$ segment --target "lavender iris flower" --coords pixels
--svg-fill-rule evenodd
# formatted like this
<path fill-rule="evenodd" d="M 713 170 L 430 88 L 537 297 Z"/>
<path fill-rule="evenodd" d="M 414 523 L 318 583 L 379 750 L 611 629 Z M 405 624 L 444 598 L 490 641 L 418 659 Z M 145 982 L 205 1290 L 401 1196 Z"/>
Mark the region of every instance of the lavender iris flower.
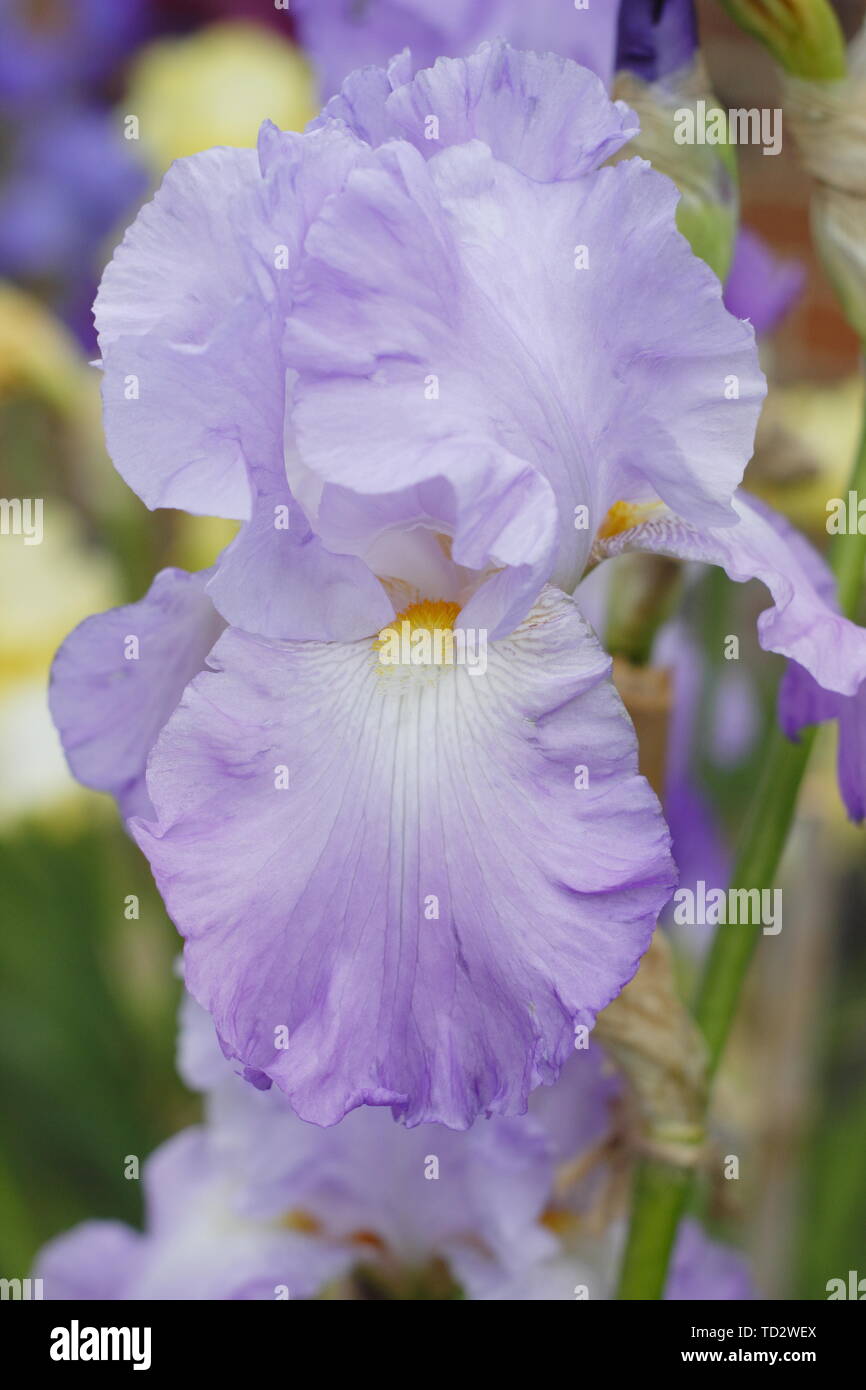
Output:
<path fill-rule="evenodd" d="M 302 1299 L 374 1285 L 380 1297 L 453 1296 L 458 1292 L 473 1300 L 573 1299 L 581 1283 L 591 1299 L 610 1297 L 620 1230 L 600 1226 L 592 1211 L 604 1203 L 613 1174 L 604 1156 L 612 1139 L 619 1085 L 595 1048 L 574 1055 L 559 1086 L 538 1096 L 528 1116 L 479 1122 L 469 1133 L 402 1128 L 380 1109 L 363 1108 L 329 1131 L 305 1124 L 294 1116 L 279 1091 L 259 1092 L 237 1077 L 219 1051 L 208 1017 L 187 998 L 183 1012 L 180 1067 L 189 1085 L 206 1094 L 206 1123 L 181 1133 L 159 1149 L 145 1166 L 146 1223 L 143 1235 L 115 1222 L 89 1222 L 46 1246 L 36 1265 L 47 1299 Z M 722 1299 L 753 1296 L 742 1258 L 709 1242 L 692 1222 L 681 1233 L 667 1292 L 667 1298 Z"/>
<path fill-rule="evenodd" d="M 580 9 L 568 0 L 531 4 L 519 0 L 407 0 L 298 0 L 295 11 L 300 37 L 318 69 L 322 91 L 330 97 L 352 71 L 369 65 L 384 66 L 393 55 L 408 47 L 418 68 L 430 66 L 440 57 L 468 56 L 484 40 L 504 38 L 516 48 L 558 53 L 594 70 L 608 86 L 616 69 L 625 68 L 652 82 L 687 64 L 698 42 L 693 0 L 605 0 Z"/>
<path fill-rule="evenodd" d="M 828 688 L 852 694 L 866 674 L 866 635 L 833 612 L 765 511 L 738 492 L 764 389 L 750 328 L 724 311 L 719 282 L 676 231 L 674 186 L 639 160 L 598 167 L 635 132 L 633 115 L 576 64 L 491 45 L 413 76 L 410 58 L 355 75 L 306 136 L 263 128 L 258 152 L 218 149 L 176 164 L 108 267 L 98 301 L 107 436 L 114 463 L 147 504 L 241 518 L 242 530 L 208 576 L 167 574 L 140 604 L 81 626 L 58 656 L 51 705 L 74 771 L 146 813 L 129 822 L 184 937 L 187 987 L 212 1015 L 227 1054 L 284 1091 L 302 1118 L 329 1125 L 359 1105 L 390 1106 L 410 1126 L 430 1119 L 463 1129 L 480 1113 L 519 1114 L 534 1086 L 554 1080 L 572 1049 L 574 1025 L 588 1025 L 632 975 L 674 883 L 666 825 L 637 767 L 634 733 L 610 681 L 610 663 L 570 595 L 589 564 L 630 547 L 721 563 L 735 580 L 762 577 L 775 603 L 759 620 L 762 643 L 801 662 Z M 458 666 L 383 668 L 380 629 L 405 624 L 412 635 L 447 631 L 490 638 L 486 674 Z M 229 625 L 189 685 L 221 619 Z"/>

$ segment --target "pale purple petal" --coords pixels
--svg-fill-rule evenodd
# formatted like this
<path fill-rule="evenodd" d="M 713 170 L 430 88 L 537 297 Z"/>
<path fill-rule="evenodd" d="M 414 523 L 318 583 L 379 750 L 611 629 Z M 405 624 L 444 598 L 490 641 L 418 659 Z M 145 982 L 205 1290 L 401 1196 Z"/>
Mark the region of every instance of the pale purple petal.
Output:
<path fill-rule="evenodd" d="M 104 368 L 103 392 L 106 437 L 111 457 L 122 476 L 149 507 L 173 507 L 203 514 L 242 518 L 249 513 L 249 488 L 240 438 L 242 424 L 250 448 L 272 453 L 280 437 L 282 411 L 275 392 L 268 316 L 252 314 L 249 303 L 269 263 L 273 275 L 275 237 L 261 214 L 255 223 L 251 216 L 261 179 L 255 151 L 217 148 L 173 164 L 154 199 L 142 209 L 105 272 L 94 310 Z"/>
<path fill-rule="evenodd" d="M 858 823 L 866 819 L 866 683 L 853 696 L 845 696 L 825 689 L 805 670 L 795 662 L 790 662 L 780 684 L 778 709 L 781 726 L 789 738 L 795 741 L 803 728 L 836 719 L 838 724 L 837 772 L 840 793 L 849 818 Z"/>
<path fill-rule="evenodd" d="M 420 517 L 435 529 L 445 479 L 459 504 L 440 528 L 452 536 L 454 559 L 472 568 L 522 564 L 525 572 L 504 613 L 472 617 L 503 632 L 526 610 L 549 552 L 549 489 L 558 504 L 558 552 L 552 580 L 570 591 L 584 569 L 591 537 L 613 501 L 638 489 L 657 494 L 695 523 L 722 525 L 734 516 L 729 502 L 748 458 L 764 383 L 757 366 L 752 330 L 724 312 L 719 283 L 674 228 L 674 186 L 640 161 L 626 162 L 568 184 L 539 184 L 504 166 L 478 142 L 444 151 L 427 162 L 403 143 L 379 150 L 379 167 L 350 175 L 343 193 L 326 207 L 308 236 L 307 294 L 286 330 L 291 353 L 301 372 L 295 416 L 303 459 L 325 484 L 316 528 L 330 544 L 326 506 L 329 488 L 349 489 L 369 500 L 396 489 L 405 525 Z M 360 508 L 354 546 L 359 554 L 376 529 Z M 589 527 L 575 528 L 575 507 L 588 507 Z M 588 248 L 588 269 L 574 267 L 578 244 Z M 739 380 L 739 399 L 725 398 L 730 376 Z M 474 514 L 488 517 L 481 546 Z"/>
<path fill-rule="evenodd" d="M 803 665 L 826 689 L 853 696 L 866 678 L 866 631 L 839 614 L 829 601 L 819 577 L 818 558 L 808 543 L 786 520 L 773 514 L 766 505 L 740 491 L 733 502 L 738 521 L 735 527 L 701 528 L 689 525 L 663 508 L 654 517 L 595 543 L 598 558 L 632 550 L 643 550 L 720 565 L 732 580 L 740 583 L 757 578 L 768 587 L 774 603 L 758 617 L 758 635 L 762 648 L 787 656 Z"/>
<path fill-rule="evenodd" d="M 635 735 L 607 678 L 609 664 L 571 602 L 552 591 L 512 639 L 491 646 L 485 675 L 452 666 L 404 691 L 402 672 L 378 665 L 372 645 L 271 644 L 229 631 L 210 660 L 218 670 L 194 682 L 151 756 L 148 786 L 159 820 L 134 824 L 170 913 L 186 939 L 187 986 L 211 1013 L 227 1051 L 277 1082 L 302 1117 L 329 1125 L 359 1104 L 392 1105 L 410 1125 L 432 1118 L 461 1129 L 480 1112 L 519 1113 L 534 1085 L 553 1079 L 570 1051 L 574 1022 L 589 1023 L 632 975 L 673 884 L 666 830 L 647 784 L 636 775 Z M 575 766 L 588 768 L 589 785 L 575 789 Z"/>
<path fill-rule="evenodd" d="M 258 477 L 252 516 L 221 556 L 207 586 L 208 594 L 223 617 L 233 626 L 268 637 L 326 641 L 344 641 L 378 632 L 394 616 L 394 608 L 378 579 L 362 560 L 352 555 L 337 555 L 326 549 L 283 481 Z"/>
<path fill-rule="evenodd" d="M 207 655 L 226 626 L 205 592 L 206 572 L 194 575 L 178 569 L 165 569 L 156 576 L 147 595 L 135 603 L 88 618 L 74 630 L 59 649 L 52 670 L 49 704 L 72 772 L 84 785 L 114 794 L 125 816 L 152 813 L 144 782 L 145 762 L 158 734 L 177 705 L 187 683 L 204 668 Z"/>
<path fill-rule="evenodd" d="M 150 507 L 167 506 L 204 514 L 243 518 L 250 514 L 249 470 L 264 469 L 279 477 L 283 469 L 283 432 L 286 404 L 286 368 L 279 351 L 279 334 L 291 301 L 297 263 L 307 226 L 323 199 L 336 188 L 363 148 L 349 133 L 332 128 L 303 138 L 264 127 L 259 151 L 217 148 L 174 163 L 154 199 L 140 212 L 105 273 L 94 310 L 104 365 L 105 424 L 109 450 L 120 473 Z"/>
<path fill-rule="evenodd" d="M 406 139 L 428 158 L 445 147 L 477 139 L 484 141 L 495 155 L 529 177 L 545 182 L 579 177 L 597 168 L 638 132 L 639 120 L 623 102 L 611 103 L 600 80 L 588 70 L 557 56 L 520 52 L 501 42 L 484 44 L 468 58 L 438 62 L 406 81 L 405 65 L 398 59 L 387 70 L 368 68 L 352 73 L 313 126 L 339 121 L 375 148 L 390 139 Z"/>

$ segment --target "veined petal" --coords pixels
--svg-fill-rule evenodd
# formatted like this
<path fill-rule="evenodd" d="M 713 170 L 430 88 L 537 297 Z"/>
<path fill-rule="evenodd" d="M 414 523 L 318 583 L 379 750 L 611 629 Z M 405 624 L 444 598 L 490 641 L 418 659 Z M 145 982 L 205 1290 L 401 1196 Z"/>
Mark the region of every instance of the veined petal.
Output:
<path fill-rule="evenodd" d="M 347 131 L 333 128 L 304 136 L 282 135 L 266 125 L 259 150 L 215 149 L 175 162 L 153 200 L 142 209 L 105 272 L 94 309 L 104 367 L 103 394 L 107 443 L 116 468 L 147 505 L 243 519 L 251 513 L 248 467 L 282 474 L 287 371 L 279 350 L 279 333 L 290 302 L 297 261 L 309 221 L 364 149 Z"/>
<path fill-rule="evenodd" d="M 718 281 L 674 228 L 674 186 L 640 161 L 629 161 L 565 184 L 541 184 L 496 161 L 480 141 L 446 150 L 427 162 L 403 141 L 379 150 L 377 167 L 350 174 L 343 192 L 326 206 L 307 238 L 306 292 L 287 329 L 287 347 L 300 372 L 294 416 L 304 462 L 325 484 L 316 527 L 328 544 L 328 488 L 340 486 L 368 499 L 400 491 L 405 520 L 436 527 L 443 479 L 458 500 L 450 525 L 439 516 L 439 527 L 452 537 L 454 559 L 475 568 L 523 564 L 527 577 L 508 617 L 530 604 L 544 565 L 553 563 L 553 581 L 568 592 L 583 573 L 591 537 L 616 496 L 658 495 L 696 524 L 724 525 L 735 519 L 729 502 L 749 457 L 763 389 L 751 328 L 725 313 Z M 462 509 L 488 513 L 519 492 L 524 527 L 487 524 L 482 546 L 467 554 L 474 521 Z M 557 509 L 556 538 L 549 537 L 550 491 Z M 738 377 L 738 400 L 725 397 L 730 377 Z"/>
<path fill-rule="evenodd" d="M 866 631 L 842 616 L 828 599 L 816 568 L 817 556 L 804 538 L 782 518 L 772 514 L 766 505 L 740 491 L 732 504 L 739 521 L 735 527 L 705 528 L 689 525 L 666 508 L 656 509 L 649 518 L 596 539 L 594 554 L 599 559 L 629 550 L 644 550 L 722 566 L 733 581 L 744 582 L 756 578 L 765 584 L 775 602 L 758 617 L 758 637 L 763 648 L 790 657 L 806 668 L 825 689 L 852 696 L 866 678 Z"/>
<path fill-rule="evenodd" d="M 52 670 L 49 703 L 72 772 L 84 785 L 114 794 L 124 815 L 153 813 L 144 783 L 146 757 L 191 678 L 203 669 L 207 655 L 226 626 L 205 592 L 207 573 L 191 574 L 179 569 L 165 569 L 157 575 L 146 596 L 139 601 L 86 619 L 69 635 L 57 653 Z"/>
<path fill-rule="evenodd" d="M 148 785 L 158 818 L 133 827 L 186 945 L 187 986 L 211 1014 L 227 1052 L 276 1081 L 302 1118 L 329 1125 L 360 1104 L 390 1105 L 411 1125 L 430 1119 L 463 1129 L 481 1112 L 519 1114 L 535 1084 L 553 1079 L 570 1051 L 574 1023 L 589 1023 L 632 975 L 674 881 L 666 830 L 656 800 L 637 771 L 634 733 L 608 677 L 610 665 L 571 601 L 551 590 L 511 639 L 491 646 L 483 675 L 459 666 L 421 672 L 382 667 L 372 644 L 276 644 L 229 631 L 210 660 L 216 669 L 194 682 L 151 756 Z"/>
<path fill-rule="evenodd" d="M 399 60 L 386 69 L 367 68 L 351 73 L 314 126 L 338 120 L 374 147 L 396 138 L 408 140 L 427 158 L 445 147 L 480 138 L 500 158 L 529 177 L 543 181 L 575 178 L 596 169 L 639 131 L 638 119 L 623 102 L 612 102 L 596 74 L 552 53 L 519 52 L 501 40 L 482 44 L 471 57 L 439 61 L 405 81 Z"/>

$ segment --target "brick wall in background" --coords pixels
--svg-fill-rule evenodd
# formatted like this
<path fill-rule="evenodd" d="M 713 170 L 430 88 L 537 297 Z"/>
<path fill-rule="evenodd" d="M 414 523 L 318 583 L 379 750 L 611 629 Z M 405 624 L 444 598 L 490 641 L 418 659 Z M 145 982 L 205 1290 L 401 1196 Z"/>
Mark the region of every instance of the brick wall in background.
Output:
<path fill-rule="evenodd" d="M 788 138 L 783 126 L 783 144 L 779 156 L 764 156 L 759 147 L 745 146 L 739 149 L 743 220 L 763 236 L 779 256 L 800 260 L 807 268 L 808 276 L 802 299 L 775 336 L 774 376 L 780 381 L 833 379 L 847 374 L 857 366 L 858 342 L 838 311 L 831 290 L 812 250 L 809 222 L 809 180 L 801 166 L 793 140 Z M 698 7 L 704 53 L 717 97 L 724 108 L 780 106 L 780 86 L 774 65 L 763 46 L 736 27 L 715 0 L 699 0 Z M 837 7 L 848 35 L 855 32 L 866 8 L 865 0 L 839 0 Z"/>

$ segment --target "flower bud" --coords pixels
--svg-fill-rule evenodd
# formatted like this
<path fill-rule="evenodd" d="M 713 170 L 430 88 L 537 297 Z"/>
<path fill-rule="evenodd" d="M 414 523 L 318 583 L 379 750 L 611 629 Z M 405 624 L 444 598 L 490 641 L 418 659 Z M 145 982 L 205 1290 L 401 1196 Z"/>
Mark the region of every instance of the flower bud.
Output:
<path fill-rule="evenodd" d="M 866 339 L 866 26 L 849 47 L 849 76 L 836 82 L 816 83 L 790 78 L 786 83 L 785 110 L 806 167 L 815 181 L 811 210 L 814 240 L 825 269 L 839 297 L 848 320 L 862 339 Z"/>
<path fill-rule="evenodd" d="M 720 0 L 723 7 L 740 26 L 763 42 L 783 69 L 791 76 L 817 81 L 829 81 L 845 76 L 845 45 L 839 22 L 829 0 Z"/>

